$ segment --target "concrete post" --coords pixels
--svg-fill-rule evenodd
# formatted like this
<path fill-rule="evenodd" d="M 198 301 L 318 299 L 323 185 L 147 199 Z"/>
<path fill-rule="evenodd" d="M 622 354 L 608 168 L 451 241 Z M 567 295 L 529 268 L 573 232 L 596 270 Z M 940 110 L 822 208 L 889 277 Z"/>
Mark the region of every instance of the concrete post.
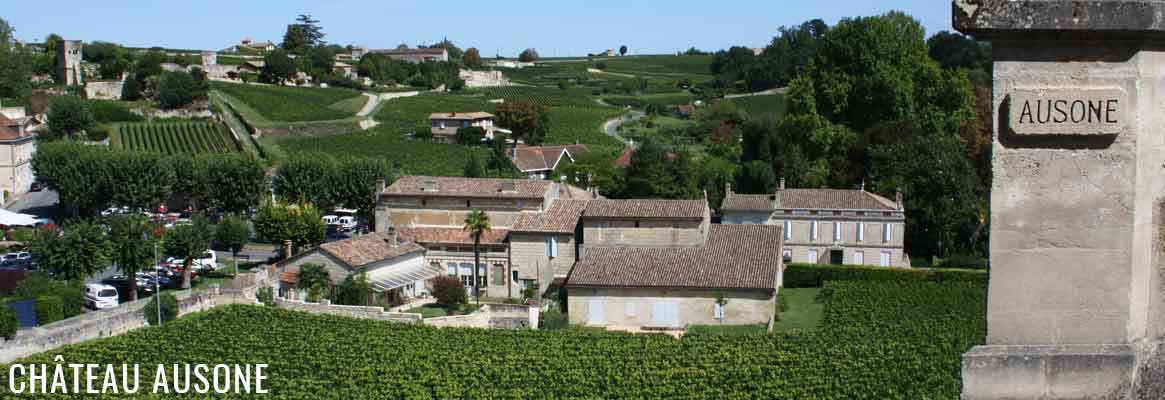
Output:
<path fill-rule="evenodd" d="M 991 193 L 991 273 L 989 290 L 987 345 L 973 348 L 963 359 L 963 399 L 1125 399 L 1160 398 L 1165 372 L 1157 351 L 1165 324 L 1159 230 L 1165 183 L 1165 112 L 1165 2 L 1158 0 L 1075 1 L 1065 0 L 956 0 L 952 3 L 955 29 L 992 43 L 994 59 L 993 179 Z"/>

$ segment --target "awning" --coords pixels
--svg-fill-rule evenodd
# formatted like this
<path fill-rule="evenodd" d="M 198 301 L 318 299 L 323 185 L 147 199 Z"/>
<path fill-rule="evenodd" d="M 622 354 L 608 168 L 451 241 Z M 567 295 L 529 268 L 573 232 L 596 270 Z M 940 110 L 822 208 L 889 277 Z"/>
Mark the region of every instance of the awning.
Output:
<path fill-rule="evenodd" d="M 406 286 L 414 283 L 418 281 L 424 281 L 438 276 L 442 274 L 441 270 L 422 263 L 423 264 L 392 266 L 380 268 L 367 272 L 366 278 L 374 290 L 378 292 L 388 291 Z"/>
<path fill-rule="evenodd" d="M 0 209 L 0 225 L 11 226 L 33 226 L 38 223 L 38 219 L 34 216 L 26 214 L 15 213 L 4 209 Z"/>

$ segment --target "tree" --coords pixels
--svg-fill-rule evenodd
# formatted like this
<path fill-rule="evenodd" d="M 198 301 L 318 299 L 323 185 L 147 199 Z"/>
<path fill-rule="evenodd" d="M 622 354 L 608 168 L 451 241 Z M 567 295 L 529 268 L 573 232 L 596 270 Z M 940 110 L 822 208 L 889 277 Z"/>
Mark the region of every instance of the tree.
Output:
<path fill-rule="evenodd" d="M 619 49 L 619 52 L 620 56 L 625 56 L 628 51 L 628 47 L 625 45 L 621 45 Z"/>
<path fill-rule="evenodd" d="M 331 48 L 327 46 L 318 46 L 312 48 L 309 52 L 309 58 L 311 67 L 312 75 L 318 77 L 328 75 L 333 72 L 335 63 L 335 51 Z"/>
<path fill-rule="evenodd" d="M 237 216 L 230 216 L 220 221 L 215 230 L 215 242 L 224 247 L 230 251 L 235 265 L 235 273 L 238 274 L 238 254 L 248 242 L 250 238 L 250 227 L 247 221 Z"/>
<path fill-rule="evenodd" d="M 550 109 L 546 106 L 526 101 L 516 101 L 499 104 L 495 110 L 498 124 L 513 131 L 515 138 L 523 141 L 529 145 L 537 145 L 541 144 L 550 128 Z"/>
<path fill-rule="evenodd" d="M 462 58 L 462 61 L 465 66 L 472 69 L 478 69 L 483 67 L 483 62 L 478 49 L 474 47 L 469 47 L 465 52 Z"/>
<path fill-rule="evenodd" d="M 370 298 L 373 294 L 372 287 L 368 282 L 364 271 L 348 276 L 338 287 L 336 291 L 336 303 L 344 305 L 357 305 L 362 306 L 368 304 Z"/>
<path fill-rule="evenodd" d="M 318 302 L 322 297 L 326 297 L 330 291 L 332 284 L 331 279 L 324 265 L 313 263 L 302 264 L 296 283 L 296 288 L 308 291 L 308 296 L 306 300 L 309 302 Z"/>
<path fill-rule="evenodd" d="M 179 312 L 177 299 L 175 295 L 171 293 L 160 293 L 152 297 L 151 301 L 144 307 L 142 308 L 142 312 L 146 319 L 149 325 L 155 326 L 169 322 L 177 318 Z M 161 319 L 159 322 L 159 309 Z M 160 308 L 158 302 L 160 301 L 161 303 Z"/>
<path fill-rule="evenodd" d="M 464 176 L 470 178 L 480 178 L 485 176 L 485 167 L 482 161 L 475 151 L 470 151 L 466 160 L 466 164 L 464 170 Z"/>
<path fill-rule="evenodd" d="M 112 258 L 121 273 L 128 278 L 130 295 L 132 300 L 137 300 L 136 275 L 139 271 L 151 268 L 155 262 L 153 225 L 144 217 L 139 215 L 119 215 L 114 217 L 109 221 L 110 229 L 109 234 Z"/>
<path fill-rule="evenodd" d="M 206 210 L 228 213 L 248 213 L 259 203 L 261 198 L 267 191 L 267 178 L 261 161 L 242 153 L 200 155 L 196 157 L 198 167 L 192 171 L 199 173 L 194 177 L 200 180 L 196 187 L 204 189 L 200 202 Z M 189 166 L 175 165 L 179 168 L 189 168 Z"/>
<path fill-rule="evenodd" d="M 254 218 L 254 230 L 258 236 L 276 244 L 281 244 L 287 241 L 291 242 L 295 253 L 316 246 L 324 241 L 326 226 L 322 221 L 322 217 L 318 209 L 310 203 L 302 203 L 284 204 L 265 200 Z"/>
<path fill-rule="evenodd" d="M 450 276 L 440 276 L 432 279 L 433 295 L 439 304 L 450 310 L 456 309 L 459 305 L 468 302 L 468 296 L 465 286 L 457 278 Z"/>
<path fill-rule="evenodd" d="M 281 85 L 288 81 L 295 79 L 297 71 L 295 63 L 289 56 L 287 52 L 281 49 L 277 49 L 267 54 L 264 58 L 264 65 L 261 70 L 259 77 L 261 82 Z"/>
<path fill-rule="evenodd" d="M 947 31 L 941 31 L 926 40 L 929 56 L 940 63 L 943 68 L 985 69 L 990 68 L 992 62 L 989 44 L 977 41 L 961 34 Z"/>
<path fill-rule="evenodd" d="M 58 96 L 52 100 L 48 117 L 48 127 L 52 137 L 59 138 L 67 137 L 89 129 L 94 125 L 94 118 L 88 103 L 78 96 Z"/>
<path fill-rule="evenodd" d="M 444 49 L 448 52 L 449 60 L 461 60 L 463 57 L 463 51 L 452 42 L 446 38 L 441 41 L 427 47 L 433 49 Z M 427 48 L 424 46 L 418 46 L 418 48 Z"/>
<path fill-rule="evenodd" d="M 322 27 L 318 26 L 319 21 L 311 17 L 311 15 L 300 14 L 297 18 L 295 24 L 289 24 L 285 33 L 281 47 L 284 50 L 292 54 L 301 55 L 307 55 L 309 50 L 324 44 L 323 38 L 325 35 L 322 31 Z"/>
<path fill-rule="evenodd" d="M 79 220 L 70 222 L 64 229 L 42 229 L 30 247 L 33 253 L 37 254 L 39 267 L 48 271 L 57 271 L 58 278 L 69 281 L 80 281 L 106 269 L 110 262 L 110 251 L 105 230 L 101 225 L 87 220 Z"/>
<path fill-rule="evenodd" d="M 482 144 L 482 142 L 485 138 L 486 133 L 483 128 L 474 126 L 473 126 L 459 128 L 456 132 L 456 138 L 459 143 L 471 146 L 477 146 Z"/>
<path fill-rule="evenodd" d="M 470 233 L 474 239 L 474 257 L 473 280 L 472 284 L 475 300 L 479 302 L 480 296 L 480 292 L 478 289 L 478 272 L 480 268 L 480 239 L 483 234 L 491 231 L 491 225 L 489 216 L 484 211 L 478 210 L 473 210 L 467 217 L 464 222 L 463 230 Z"/>
<path fill-rule="evenodd" d="M 166 72 L 161 75 L 158 85 L 157 100 L 162 109 L 176 109 L 184 107 L 192 103 L 194 99 L 195 82 L 190 74 L 182 72 Z"/>
<path fill-rule="evenodd" d="M 107 152 L 103 162 L 90 167 L 102 170 L 101 178 L 105 181 L 102 185 L 107 197 L 115 204 L 130 207 L 136 210 L 148 210 L 169 199 L 173 192 L 172 187 L 175 177 L 175 172 L 171 165 L 157 155 L 129 152 Z"/>
<path fill-rule="evenodd" d="M 760 160 L 754 160 L 745 164 L 741 173 L 737 186 L 742 193 L 763 194 L 772 192 L 776 184 L 777 178 L 768 162 Z"/>
<path fill-rule="evenodd" d="M 178 258 L 183 259 L 182 289 L 187 289 L 191 287 L 191 268 L 194 259 L 201 258 L 204 253 L 210 249 L 211 235 L 209 224 L 205 217 L 196 214 L 189 224 L 179 224 L 167 230 L 162 238 L 167 254 Z"/>
<path fill-rule="evenodd" d="M 136 79 L 131 79 L 126 80 L 122 88 L 121 100 L 126 101 L 133 101 L 141 99 L 142 95 L 142 84 Z"/>
<path fill-rule="evenodd" d="M 524 62 L 534 62 L 540 58 L 538 52 L 532 48 L 528 48 L 520 53 L 519 57 L 519 61 Z"/>
<path fill-rule="evenodd" d="M 9 23 L 9 22 L 2 18 L 0 18 L 0 45 L 6 45 L 4 46 L 11 45 L 14 41 L 14 29 Z"/>
<path fill-rule="evenodd" d="M 8 33 L 0 32 L 0 35 L 9 35 L 9 37 L 0 41 L 0 97 L 16 97 L 25 93 L 31 86 L 31 80 L 34 63 L 34 56 L 29 50 L 21 46 L 14 45 L 11 36 L 11 28 L 0 18 L 0 29 L 7 29 Z"/>

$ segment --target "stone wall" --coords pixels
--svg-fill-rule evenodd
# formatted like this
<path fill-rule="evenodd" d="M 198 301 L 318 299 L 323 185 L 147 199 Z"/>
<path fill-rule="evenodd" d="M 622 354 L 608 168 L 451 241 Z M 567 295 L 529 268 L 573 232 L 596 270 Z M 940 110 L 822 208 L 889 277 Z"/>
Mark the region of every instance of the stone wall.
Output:
<path fill-rule="evenodd" d="M 706 225 L 694 220 L 684 221 L 660 220 L 601 220 L 587 218 L 583 224 L 583 243 L 587 246 L 624 246 L 647 247 L 693 247 L 703 245 L 706 237 Z"/>
<path fill-rule="evenodd" d="M 768 323 L 774 316 L 775 297 L 771 291 L 722 291 L 726 300 L 724 321 L 715 319 L 715 301 L 717 290 L 683 289 L 594 288 L 570 288 L 568 298 L 569 320 L 571 324 L 628 327 L 658 327 L 659 323 L 655 319 L 656 303 L 674 302 L 678 308 L 678 326 L 666 326 L 670 328 L 679 328 L 694 324 L 707 325 L 717 324 L 736 325 Z M 590 321 L 592 305 L 601 307 L 601 321 Z"/>
<path fill-rule="evenodd" d="M 85 84 L 84 90 L 85 98 L 89 99 L 112 100 L 120 100 L 124 82 L 119 80 L 117 81 L 90 81 Z"/>
<path fill-rule="evenodd" d="M 505 329 L 537 329 L 540 310 L 536 307 L 508 304 L 484 304 L 479 310 L 471 314 L 458 316 L 426 318 L 422 321 L 426 325 L 441 327 L 459 327 Z"/>
<path fill-rule="evenodd" d="M 143 308 L 149 303 L 149 299 L 144 299 L 134 302 L 124 303 L 115 308 L 95 311 L 34 328 L 19 330 L 15 337 L 6 341 L 0 338 L 0 363 L 7 363 L 17 359 L 52 350 L 62 346 L 118 335 L 148 325 L 144 317 Z M 175 294 L 179 301 L 179 316 L 209 310 L 218 306 L 232 304 L 257 304 L 249 291 L 222 291 L 216 294 L 212 289 L 202 291 L 186 291 Z"/>
<path fill-rule="evenodd" d="M 552 235 L 557 237 L 558 256 L 554 258 L 549 257 L 547 239 L 551 234 L 510 233 L 510 246 L 513 265 L 514 270 L 519 272 L 519 279 L 536 279 L 542 290 L 546 289 L 552 279 L 556 276 L 567 276 L 576 259 L 576 248 L 573 235 Z"/>
<path fill-rule="evenodd" d="M 313 303 L 277 298 L 276 303 L 279 308 L 316 314 L 336 315 L 346 317 L 370 319 L 394 322 L 419 323 L 423 320 L 421 314 L 411 313 L 397 313 L 385 311 L 383 307 L 338 305 L 332 304 L 326 300 L 320 303 Z"/>

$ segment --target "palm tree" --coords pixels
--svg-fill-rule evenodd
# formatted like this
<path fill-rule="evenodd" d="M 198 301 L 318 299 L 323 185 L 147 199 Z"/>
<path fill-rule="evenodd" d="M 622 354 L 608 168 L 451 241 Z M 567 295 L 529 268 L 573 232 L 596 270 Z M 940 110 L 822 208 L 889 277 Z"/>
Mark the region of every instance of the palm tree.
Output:
<path fill-rule="evenodd" d="M 479 302 L 480 293 L 477 289 L 478 283 L 478 271 L 480 264 L 480 241 L 482 234 L 491 230 L 491 224 L 488 216 L 484 211 L 476 210 L 470 213 L 465 220 L 464 231 L 471 233 L 474 239 L 474 263 L 472 275 L 473 280 L 472 285 L 475 302 Z"/>
<path fill-rule="evenodd" d="M 301 265 L 296 285 L 297 288 L 308 292 L 307 302 L 319 302 L 321 297 L 325 297 L 327 292 L 331 285 L 331 280 L 325 266 L 320 264 L 309 263 Z"/>

